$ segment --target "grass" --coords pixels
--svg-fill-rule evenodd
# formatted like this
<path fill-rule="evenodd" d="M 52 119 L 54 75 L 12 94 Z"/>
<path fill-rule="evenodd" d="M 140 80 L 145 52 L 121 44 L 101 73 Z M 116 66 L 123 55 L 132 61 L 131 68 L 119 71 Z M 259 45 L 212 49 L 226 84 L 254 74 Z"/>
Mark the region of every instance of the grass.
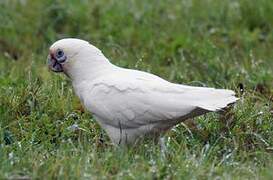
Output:
<path fill-rule="evenodd" d="M 37 179 L 115 179 L 271 179 L 273 166 L 273 60 L 273 1 L 267 0 L 252 1 L 242 0 L 206 0 L 202 1 L 194 0 L 152 1 L 98 0 L 91 1 L 61 0 L 32 1 L 28 0 L 1 0 L 0 5 L 0 139 L 0 179 L 30 178 Z M 212 113 L 201 117 L 195 118 L 195 122 L 180 124 L 165 136 L 167 151 L 164 155 L 157 144 L 144 142 L 141 146 L 125 149 L 112 146 L 108 138 L 88 112 L 84 111 L 74 94 L 70 82 L 66 77 L 49 72 L 46 65 L 46 59 L 49 45 L 62 37 L 75 37 L 85 39 L 100 48 L 112 62 L 123 67 L 134 68 L 154 73 L 170 81 L 192 85 L 234 89 L 241 99 L 229 113 L 221 116 Z"/>

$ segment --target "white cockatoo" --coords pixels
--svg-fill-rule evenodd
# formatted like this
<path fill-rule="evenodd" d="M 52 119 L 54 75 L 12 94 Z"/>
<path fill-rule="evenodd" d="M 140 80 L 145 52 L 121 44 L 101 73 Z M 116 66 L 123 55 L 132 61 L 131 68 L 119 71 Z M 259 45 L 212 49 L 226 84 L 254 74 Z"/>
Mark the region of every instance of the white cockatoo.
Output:
<path fill-rule="evenodd" d="M 86 41 L 78 39 L 68 38 L 57 41 L 50 47 L 49 51 L 48 62 L 49 68 L 55 72 L 63 72 L 71 79 L 74 90 L 76 94 L 80 99 L 85 108 L 91 112 L 99 124 L 107 133 L 114 144 L 134 144 L 139 137 L 149 137 L 156 138 L 177 124 L 189 118 L 195 117 L 210 112 L 220 110 L 228 105 L 233 103 L 237 100 L 234 91 L 230 90 L 188 86 L 169 82 L 155 75 L 146 72 L 118 67 L 110 63 L 100 50 Z"/>

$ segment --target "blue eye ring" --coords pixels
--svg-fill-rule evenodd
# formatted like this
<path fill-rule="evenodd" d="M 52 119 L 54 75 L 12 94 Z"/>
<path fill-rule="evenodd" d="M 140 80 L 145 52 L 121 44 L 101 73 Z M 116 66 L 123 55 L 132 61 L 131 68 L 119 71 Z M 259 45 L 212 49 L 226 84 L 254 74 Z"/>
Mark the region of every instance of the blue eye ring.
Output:
<path fill-rule="evenodd" d="M 58 49 L 57 49 L 55 54 L 56 60 L 60 63 L 64 62 L 66 59 L 66 57 L 63 51 L 64 50 Z"/>
<path fill-rule="evenodd" d="M 61 49 L 58 49 L 56 52 L 56 58 L 60 58 L 63 57 L 64 53 Z"/>

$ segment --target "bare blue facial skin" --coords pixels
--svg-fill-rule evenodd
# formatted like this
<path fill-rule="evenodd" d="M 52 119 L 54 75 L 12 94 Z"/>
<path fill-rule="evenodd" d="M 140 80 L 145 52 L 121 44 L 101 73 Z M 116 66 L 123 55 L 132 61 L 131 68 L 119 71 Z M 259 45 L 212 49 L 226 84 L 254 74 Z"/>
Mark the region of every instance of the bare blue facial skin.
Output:
<path fill-rule="evenodd" d="M 66 59 L 66 57 L 63 51 L 59 49 L 54 53 L 50 52 L 49 56 L 48 57 L 48 65 L 51 70 L 55 72 L 63 72 L 62 62 L 63 63 L 64 63 Z"/>

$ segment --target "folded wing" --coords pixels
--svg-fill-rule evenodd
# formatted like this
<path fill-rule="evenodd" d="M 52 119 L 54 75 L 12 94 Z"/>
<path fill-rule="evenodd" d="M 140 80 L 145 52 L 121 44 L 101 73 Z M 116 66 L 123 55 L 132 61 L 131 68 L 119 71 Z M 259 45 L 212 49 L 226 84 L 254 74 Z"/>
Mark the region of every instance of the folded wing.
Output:
<path fill-rule="evenodd" d="M 106 76 L 102 79 L 98 79 L 93 82 L 92 87 L 88 93 L 89 100 L 86 101 L 85 106 L 98 117 L 104 121 L 103 123 L 116 127 L 131 128 L 136 128 L 144 125 L 160 123 L 168 125 L 168 124 L 172 125 L 187 118 L 203 114 L 210 111 L 215 111 L 225 107 L 229 104 L 234 102 L 238 99 L 234 96 L 234 92 L 229 90 L 221 90 L 210 88 L 195 87 L 176 84 L 174 84 L 164 80 L 157 76 L 143 72 L 130 70 L 130 72 L 126 71 L 122 73 L 114 74 L 110 76 Z"/>

